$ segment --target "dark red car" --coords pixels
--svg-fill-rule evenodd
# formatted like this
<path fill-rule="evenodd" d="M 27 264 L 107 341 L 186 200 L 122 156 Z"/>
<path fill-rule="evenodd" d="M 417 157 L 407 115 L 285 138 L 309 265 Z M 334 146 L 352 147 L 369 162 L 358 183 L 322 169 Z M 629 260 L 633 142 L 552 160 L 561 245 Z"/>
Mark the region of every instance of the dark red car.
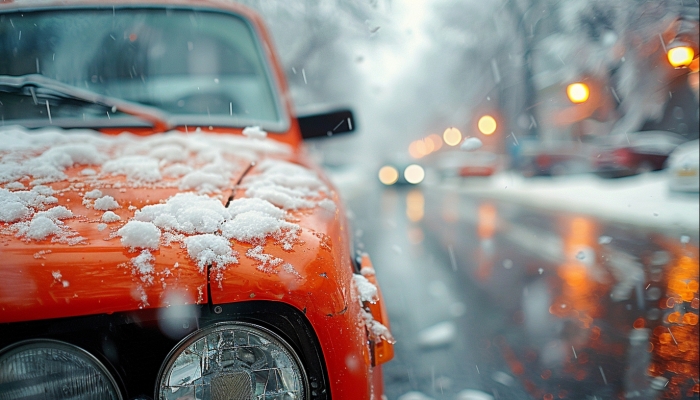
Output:
<path fill-rule="evenodd" d="M 668 131 L 646 131 L 626 134 L 619 134 L 606 137 L 601 140 L 598 151 L 593 154 L 593 164 L 596 175 L 606 178 L 623 177 L 651 171 L 663 170 L 664 165 L 670 154 L 676 147 L 685 141 L 683 137 Z"/>

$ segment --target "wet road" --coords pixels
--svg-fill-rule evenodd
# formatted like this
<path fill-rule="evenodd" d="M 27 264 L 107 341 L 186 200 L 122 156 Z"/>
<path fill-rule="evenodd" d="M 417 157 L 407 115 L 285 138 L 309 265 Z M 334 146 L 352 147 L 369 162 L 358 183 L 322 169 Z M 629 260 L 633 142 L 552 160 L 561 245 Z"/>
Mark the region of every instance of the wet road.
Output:
<path fill-rule="evenodd" d="M 371 255 L 382 287 L 392 325 L 392 332 L 397 339 L 395 360 L 385 366 L 386 393 L 390 400 L 447 399 L 616 399 L 626 394 L 628 398 L 697 398 L 698 331 L 698 237 L 681 232 L 664 232 L 606 223 L 584 215 L 533 209 L 514 204 L 474 197 L 437 185 L 420 187 L 374 188 L 348 199 L 357 246 Z M 660 378 L 649 379 L 647 371 Z"/>

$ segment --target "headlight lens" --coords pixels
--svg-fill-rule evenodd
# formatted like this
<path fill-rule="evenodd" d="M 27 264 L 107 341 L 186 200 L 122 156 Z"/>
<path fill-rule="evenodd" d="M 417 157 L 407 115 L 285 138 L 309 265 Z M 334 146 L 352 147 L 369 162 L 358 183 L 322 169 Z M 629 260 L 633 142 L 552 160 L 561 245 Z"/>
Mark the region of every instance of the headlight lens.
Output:
<path fill-rule="evenodd" d="M 239 322 L 232 322 L 213 325 L 193 333 L 176 346 L 161 369 L 157 397 L 161 400 L 190 399 L 242 399 L 281 400 L 306 399 L 306 378 L 300 361 L 291 348 L 279 337 L 266 329 L 250 324 Z"/>
<path fill-rule="evenodd" d="M 93 356 L 81 348 L 67 343 L 51 340 L 24 341 L 0 351 L 0 400 L 12 400 L 41 398 L 54 399 L 95 399 L 118 400 L 122 399 L 121 394 L 114 380 L 105 367 Z"/>

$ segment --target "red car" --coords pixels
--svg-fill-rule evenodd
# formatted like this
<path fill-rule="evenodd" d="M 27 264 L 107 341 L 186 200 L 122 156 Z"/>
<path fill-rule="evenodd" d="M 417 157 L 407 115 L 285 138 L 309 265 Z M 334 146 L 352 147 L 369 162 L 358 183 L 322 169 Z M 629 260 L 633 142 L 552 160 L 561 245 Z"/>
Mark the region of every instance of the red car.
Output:
<path fill-rule="evenodd" d="M 598 147 L 598 151 L 594 152 L 593 161 L 596 175 L 606 178 L 622 177 L 647 172 L 660 170 L 664 168 L 666 161 L 673 150 L 686 140 L 682 137 L 671 132 L 661 131 L 646 131 L 603 137 Z"/>
<path fill-rule="evenodd" d="M 369 256 L 353 253 L 345 211 L 333 186 L 305 156 L 301 139 L 352 131 L 352 114 L 345 110 L 303 117 L 294 114 L 284 75 L 260 16 L 227 1 L 103 1 L 74 2 L 0 3 L 0 209 L 0 399 L 381 399 L 383 395 L 381 364 L 393 358 L 393 342 L 386 313 Z"/>

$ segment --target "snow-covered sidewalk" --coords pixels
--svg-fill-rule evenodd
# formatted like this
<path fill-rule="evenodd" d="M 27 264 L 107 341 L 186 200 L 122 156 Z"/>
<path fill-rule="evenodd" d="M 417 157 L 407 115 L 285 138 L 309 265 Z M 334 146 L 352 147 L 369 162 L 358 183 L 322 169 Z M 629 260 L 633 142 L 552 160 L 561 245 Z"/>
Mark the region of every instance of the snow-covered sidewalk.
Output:
<path fill-rule="evenodd" d="M 591 175 L 566 176 L 550 178 L 525 178 L 513 172 L 504 172 L 489 179 L 481 180 L 477 179 L 455 180 L 440 184 L 446 187 L 470 194 L 504 200 L 541 208 L 569 211 L 595 216 L 606 220 L 667 230 L 682 231 L 691 234 L 698 234 L 700 221 L 699 200 L 698 194 L 679 193 L 669 192 L 665 172 L 655 172 L 637 176 L 617 179 L 604 179 Z"/>

